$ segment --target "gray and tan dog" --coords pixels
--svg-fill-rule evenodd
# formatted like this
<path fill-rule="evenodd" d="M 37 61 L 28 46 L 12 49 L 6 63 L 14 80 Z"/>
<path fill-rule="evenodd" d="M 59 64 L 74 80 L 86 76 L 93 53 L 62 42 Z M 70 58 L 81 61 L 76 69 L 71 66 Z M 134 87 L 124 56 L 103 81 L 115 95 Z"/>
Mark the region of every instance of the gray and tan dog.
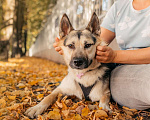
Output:
<path fill-rule="evenodd" d="M 109 83 L 109 77 L 110 76 L 106 75 L 108 68 L 102 64 L 97 61 L 95 57 L 96 49 L 97 45 L 104 45 L 100 38 L 100 27 L 99 20 L 96 14 L 94 12 L 92 16 L 92 17 L 86 29 L 82 30 L 74 30 L 66 14 L 64 14 L 61 20 L 60 25 L 59 36 L 60 34 L 60 40 L 59 44 L 61 47 L 64 53 L 63 57 L 68 67 L 68 74 L 63 80 L 59 86 L 49 95 L 43 99 L 40 103 L 35 106 L 28 109 L 25 114 L 32 118 L 41 114 L 51 105 L 55 102 L 58 94 L 60 93 L 64 95 L 74 95 L 81 99 L 83 98 L 88 99 L 89 99 L 94 102 L 95 101 L 99 101 L 99 106 L 103 108 L 103 109 L 107 109 L 110 110 L 109 105 L 110 96 Z"/>

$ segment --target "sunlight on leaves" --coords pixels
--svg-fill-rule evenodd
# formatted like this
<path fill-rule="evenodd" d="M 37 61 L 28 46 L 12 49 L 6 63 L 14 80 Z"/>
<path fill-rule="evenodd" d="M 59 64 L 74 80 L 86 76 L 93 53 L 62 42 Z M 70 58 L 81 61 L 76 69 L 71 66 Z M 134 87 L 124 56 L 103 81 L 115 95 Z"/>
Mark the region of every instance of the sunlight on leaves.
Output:
<path fill-rule="evenodd" d="M 48 95 L 59 85 L 62 80 L 68 73 L 66 65 L 61 65 L 44 59 L 24 57 L 20 59 L 14 59 L 16 58 L 11 59 L 7 62 L 0 62 L 0 120 L 31 120 L 23 113 L 29 108 L 39 103 L 44 97 Z M 55 103 L 48 108 L 43 114 L 38 116 L 37 120 L 47 120 L 51 119 L 66 120 L 101 120 L 124 119 L 122 120 L 130 119 L 134 119 L 141 120 L 149 116 L 150 116 L 150 113 L 146 111 L 138 111 L 135 109 L 130 109 L 126 107 L 119 108 L 116 102 L 110 103 L 110 108 L 113 112 L 110 112 L 99 107 L 99 102 L 92 102 L 78 99 L 74 96 L 64 96 L 61 94 L 59 94 Z"/>

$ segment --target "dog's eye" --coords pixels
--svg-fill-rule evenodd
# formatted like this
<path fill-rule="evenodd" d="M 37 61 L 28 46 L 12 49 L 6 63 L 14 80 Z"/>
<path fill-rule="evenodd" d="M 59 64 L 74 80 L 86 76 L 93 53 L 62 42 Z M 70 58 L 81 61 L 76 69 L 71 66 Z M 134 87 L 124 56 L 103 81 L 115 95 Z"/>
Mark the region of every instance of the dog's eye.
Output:
<path fill-rule="evenodd" d="M 84 48 L 88 48 L 92 46 L 94 44 L 85 44 Z"/>
<path fill-rule="evenodd" d="M 73 44 L 69 44 L 68 47 L 71 49 L 75 49 L 75 46 Z"/>

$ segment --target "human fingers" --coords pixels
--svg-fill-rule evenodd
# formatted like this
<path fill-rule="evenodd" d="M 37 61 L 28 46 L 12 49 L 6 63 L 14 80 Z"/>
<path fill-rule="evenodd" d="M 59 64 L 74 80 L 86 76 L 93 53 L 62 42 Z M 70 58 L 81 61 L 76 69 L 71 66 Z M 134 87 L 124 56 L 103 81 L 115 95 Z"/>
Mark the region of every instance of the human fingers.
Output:
<path fill-rule="evenodd" d="M 107 52 L 98 51 L 97 49 L 96 54 L 96 55 L 101 56 L 107 56 Z"/>
<path fill-rule="evenodd" d="M 96 56 L 97 61 L 103 63 L 107 63 L 107 59 L 106 61 L 107 58 L 102 56 Z"/>
<path fill-rule="evenodd" d="M 63 55 L 63 50 L 60 50 L 59 53 L 61 55 Z"/>
<path fill-rule="evenodd" d="M 61 47 L 55 47 L 55 50 L 58 52 L 62 50 Z"/>
<path fill-rule="evenodd" d="M 108 47 L 106 46 L 97 46 L 97 50 L 102 51 L 104 52 L 108 50 Z"/>
<path fill-rule="evenodd" d="M 56 42 L 59 42 L 60 39 L 57 37 L 55 39 Z"/>
<path fill-rule="evenodd" d="M 58 47 L 58 43 L 56 42 L 54 43 L 53 44 L 54 49 L 55 48 Z"/>

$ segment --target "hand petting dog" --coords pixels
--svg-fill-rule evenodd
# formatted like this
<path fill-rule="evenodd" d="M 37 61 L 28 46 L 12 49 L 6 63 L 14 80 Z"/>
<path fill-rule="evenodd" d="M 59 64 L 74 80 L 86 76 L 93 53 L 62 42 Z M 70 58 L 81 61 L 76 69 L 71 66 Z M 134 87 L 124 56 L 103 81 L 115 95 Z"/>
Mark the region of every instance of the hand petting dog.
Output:
<path fill-rule="evenodd" d="M 61 55 L 63 55 L 63 49 L 62 51 L 61 47 L 59 47 L 58 43 L 59 45 L 59 40 L 61 40 L 57 37 L 55 40 L 55 44 L 54 42 L 53 46 L 57 52 Z"/>
<path fill-rule="evenodd" d="M 98 62 L 105 63 L 116 63 L 114 61 L 116 56 L 116 52 L 113 50 L 111 50 L 113 49 L 107 46 L 97 46 L 96 56 L 96 60 L 97 58 Z"/>

